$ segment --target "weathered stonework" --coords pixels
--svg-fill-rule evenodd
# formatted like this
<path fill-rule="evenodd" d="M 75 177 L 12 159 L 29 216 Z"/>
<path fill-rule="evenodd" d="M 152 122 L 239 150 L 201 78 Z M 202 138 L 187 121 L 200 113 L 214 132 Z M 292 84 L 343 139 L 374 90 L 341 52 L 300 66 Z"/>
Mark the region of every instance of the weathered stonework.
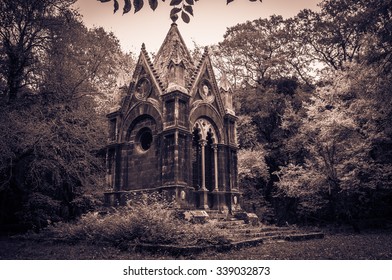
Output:
<path fill-rule="evenodd" d="M 237 184 L 237 162 L 236 119 L 232 102 L 232 92 L 225 76 L 218 85 L 215 77 L 207 48 L 199 62 L 195 64 L 178 30 L 177 25 L 173 23 L 153 63 L 143 45 L 127 95 L 122 101 L 121 106 L 118 110 L 107 115 L 110 131 L 107 153 L 107 184 L 112 191 L 105 194 L 107 203 L 112 205 L 124 204 L 133 193 L 143 191 L 161 191 L 174 198 L 178 206 L 183 209 L 211 209 L 223 212 L 233 212 L 240 211 L 240 194 Z"/>

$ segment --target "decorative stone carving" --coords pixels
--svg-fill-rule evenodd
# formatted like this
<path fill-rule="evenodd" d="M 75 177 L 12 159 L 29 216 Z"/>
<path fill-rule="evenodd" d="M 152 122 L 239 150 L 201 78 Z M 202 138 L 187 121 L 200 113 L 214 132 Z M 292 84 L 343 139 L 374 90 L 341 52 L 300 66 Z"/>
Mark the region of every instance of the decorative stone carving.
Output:
<path fill-rule="evenodd" d="M 151 93 L 152 88 L 150 80 L 147 78 L 143 77 L 137 82 L 135 94 L 138 99 L 145 100 L 148 98 Z"/>
<path fill-rule="evenodd" d="M 213 126 L 210 121 L 204 118 L 201 118 L 197 120 L 194 126 L 194 129 L 198 130 L 198 131 L 200 135 L 200 140 L 207 140 L 208 135 L 209 133 L 212 137 L 213 141 L 215 140 L 214 136 L 216 135 L 215 130 Z"/>
<path fill-rule="evenodd" d="M 199 90 L 200 96 L 202 97 L 204 101 L 211 102 L 214 100 L 214 95 L 212 92 L 212 88 L 211 84 L 208 80 L 204 80 L 200 83 Z"/>

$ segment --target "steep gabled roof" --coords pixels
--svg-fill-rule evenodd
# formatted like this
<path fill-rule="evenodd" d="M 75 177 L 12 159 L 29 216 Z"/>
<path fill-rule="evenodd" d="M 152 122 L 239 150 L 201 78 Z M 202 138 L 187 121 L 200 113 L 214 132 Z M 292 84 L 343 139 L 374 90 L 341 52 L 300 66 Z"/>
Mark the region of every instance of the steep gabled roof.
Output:
<path fill-rule="evenodd" d="M 163 84 L 148 54 L 143 43 L 142 46 L 138 61 L 135 68 L 133 75 L 133 79 L 131 85 L 135 83 L 140 75 L 142 69 L 144 69 L 149 75 L 152 78 L 153 82 L 160 93 L 162 93 L 163 89 Z"/>
<path fill-rule="evenodd" d="M 192 74 L 192 76 L 187 86 L 192 99 L 194 100 L 196 94 L 199 88 L 199 84 L 208 76 L 208 82 L 212 85 L 212 90 L 215 96 L 215 100 L 218 110 L 221 115 L 224 115 L 225 111 L 219 88 L 216 80 L 214 72 L 209 54 L 208 48 L 206 47 L 202 56 L 197 66 Z"/>
<path fill-rule="evenodd" d="M 146 98 L 151 97 L 158 102 L 158 96 L 162 94 L 164 90 L 163 84 L 162 83 L 145 48 L 143 43 L 138 60 L 136 64 L 135 70 L 134 70 L 131 82 L 129 86 L 129 95 L 123 101 L 121 106 L 122 108 L 121 110 L 124 112 L 128 111 L 135 97 L 135 92 L 137 84 L 140 80 L 140 79 L 147 78 L 151 84 L 151 90 L 150 92 L 152 95 L 149 94 Z M 149 102 L 154 102 L 151 98 Z"/>
<path fill-rule="evenodd" d="M 178 24 L 172 23 L 171 27 L 168 32 L 154 60 L 153 64 L 161 81 L 162 81 L 165 88 L 167 85 L 168 71 L 169 71 L 168 67 L 171 62 L 177 65 L 181 63 L 184 65 L 185 69 L 185 84 L 189 83 L 191 75 L 194 69 L 194 64 L 193 60 L 177 27 Z"/>

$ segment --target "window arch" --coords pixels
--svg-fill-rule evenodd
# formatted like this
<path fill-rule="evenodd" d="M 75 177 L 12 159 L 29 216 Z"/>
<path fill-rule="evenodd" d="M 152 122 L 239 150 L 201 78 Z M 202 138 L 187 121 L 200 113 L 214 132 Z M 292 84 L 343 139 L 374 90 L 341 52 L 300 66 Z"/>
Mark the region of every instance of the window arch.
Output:
<path fill-rule="evenodd" d="M 218 141 L 215 129 L 212 123 L 207 119 L 203 118 L 199 118 L 195 123 L 193 127 L 192 140 L 192 150 L 193 148 L 192 159 L 193 185 L 197 189 L 208 191 L 218 190 L 218 177 L 217 173 L 218 167 L 218 144 L 217 146 Z"/>
<path fill-rule="evenodd" d="M 208 119 L 204 118 L 199 118 L 195 123 L 193 129 L 194 133 L 196 131 L 198 131 L 200 139 L 201 140 L 207 140 L 208 136 L 209 137 L 213 140 L 211 141 L 216 144 L 218 142 L 216 138 L 217 138 L 217 133 L 216 135 L 215 129 L 213 125 Z"/>

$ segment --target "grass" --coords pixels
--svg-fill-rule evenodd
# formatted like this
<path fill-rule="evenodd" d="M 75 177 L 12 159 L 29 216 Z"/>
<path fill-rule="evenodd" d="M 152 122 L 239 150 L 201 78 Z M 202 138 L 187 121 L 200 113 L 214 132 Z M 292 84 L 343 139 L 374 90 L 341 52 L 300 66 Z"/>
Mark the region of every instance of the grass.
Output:
<path fill-rule="evenodd" d="M 107 259 L 114 260 L 171 259 L 179 258 L 184 259 L 239 259 L 296 260 L 320 260 L 331 259 L 335 260 L 392 259 L 392 230 L 380 230 L 378 231 L 369 231 L 358 234 L 345 233 L 331 234 L 327 234 L 324 239 L 320 239 L 297 242 L 284 242 L 268 243 L 253 247 L 244 248 L 228 252 L 219 253 L 215 251 L 208 251 L 200 254 L 177 257 L 171 255 L 158 253 L 154 254 L 143 252 L 135 252 L 131 250 L 122 250 L 115 246 L 98 244 L 93 244 L 86 242 L 79 242 L 72 244 L 50 241 L 44 239 L 35 241 L 17 238 L 0 237 L 0 259 L 22 260 L 20 259 L 35 260 L 61 259 L 64 260 L 86 259 L 91 260 L 98 259 L 103 260 Z"/>
<path fill-rule="evenodd" d="M 173 259 L 177 258 L 188 259 L 285 259 L 306 260 L 329 259 L 341 260 L 378 259 L 392 259 L 392 226 L 376 231 L 363 231 L 360 235 L 346 232 L 327 234 L 325 238 L 298 242 L 278 242 L 262 244 L 258 246 L 239 249 L 228 252 L 206 251 L 198 254 L 194 253 L 183 256 L 176 256 L 161 252 L 150 253 L 135 251 L 135 244 L 149 244 L 153 246 L 160 244 L 166 244 L 176 246 L 195 246 L 199 248 L 203 246 L 227 244 L 229 240 L 228 228 L 220 228 L 218 223 L 194 224 L 179 217 L 170 204 L 157 195 L 152 195 L 139 200 L 135 203 L 126 207 L 113 209 L 111 213 L 101 214 L 97 212 L 91 212 L 81 217 L 78 221 L 71 223 L 62 223 L 49 227 L 39 233 L 30 233 L 12 237 L 0 236 L 0 259 L 18 260 L 23 259 L 43 260 L 54 259 L 69 260 L 82 259 L 113 259 Z"/>

